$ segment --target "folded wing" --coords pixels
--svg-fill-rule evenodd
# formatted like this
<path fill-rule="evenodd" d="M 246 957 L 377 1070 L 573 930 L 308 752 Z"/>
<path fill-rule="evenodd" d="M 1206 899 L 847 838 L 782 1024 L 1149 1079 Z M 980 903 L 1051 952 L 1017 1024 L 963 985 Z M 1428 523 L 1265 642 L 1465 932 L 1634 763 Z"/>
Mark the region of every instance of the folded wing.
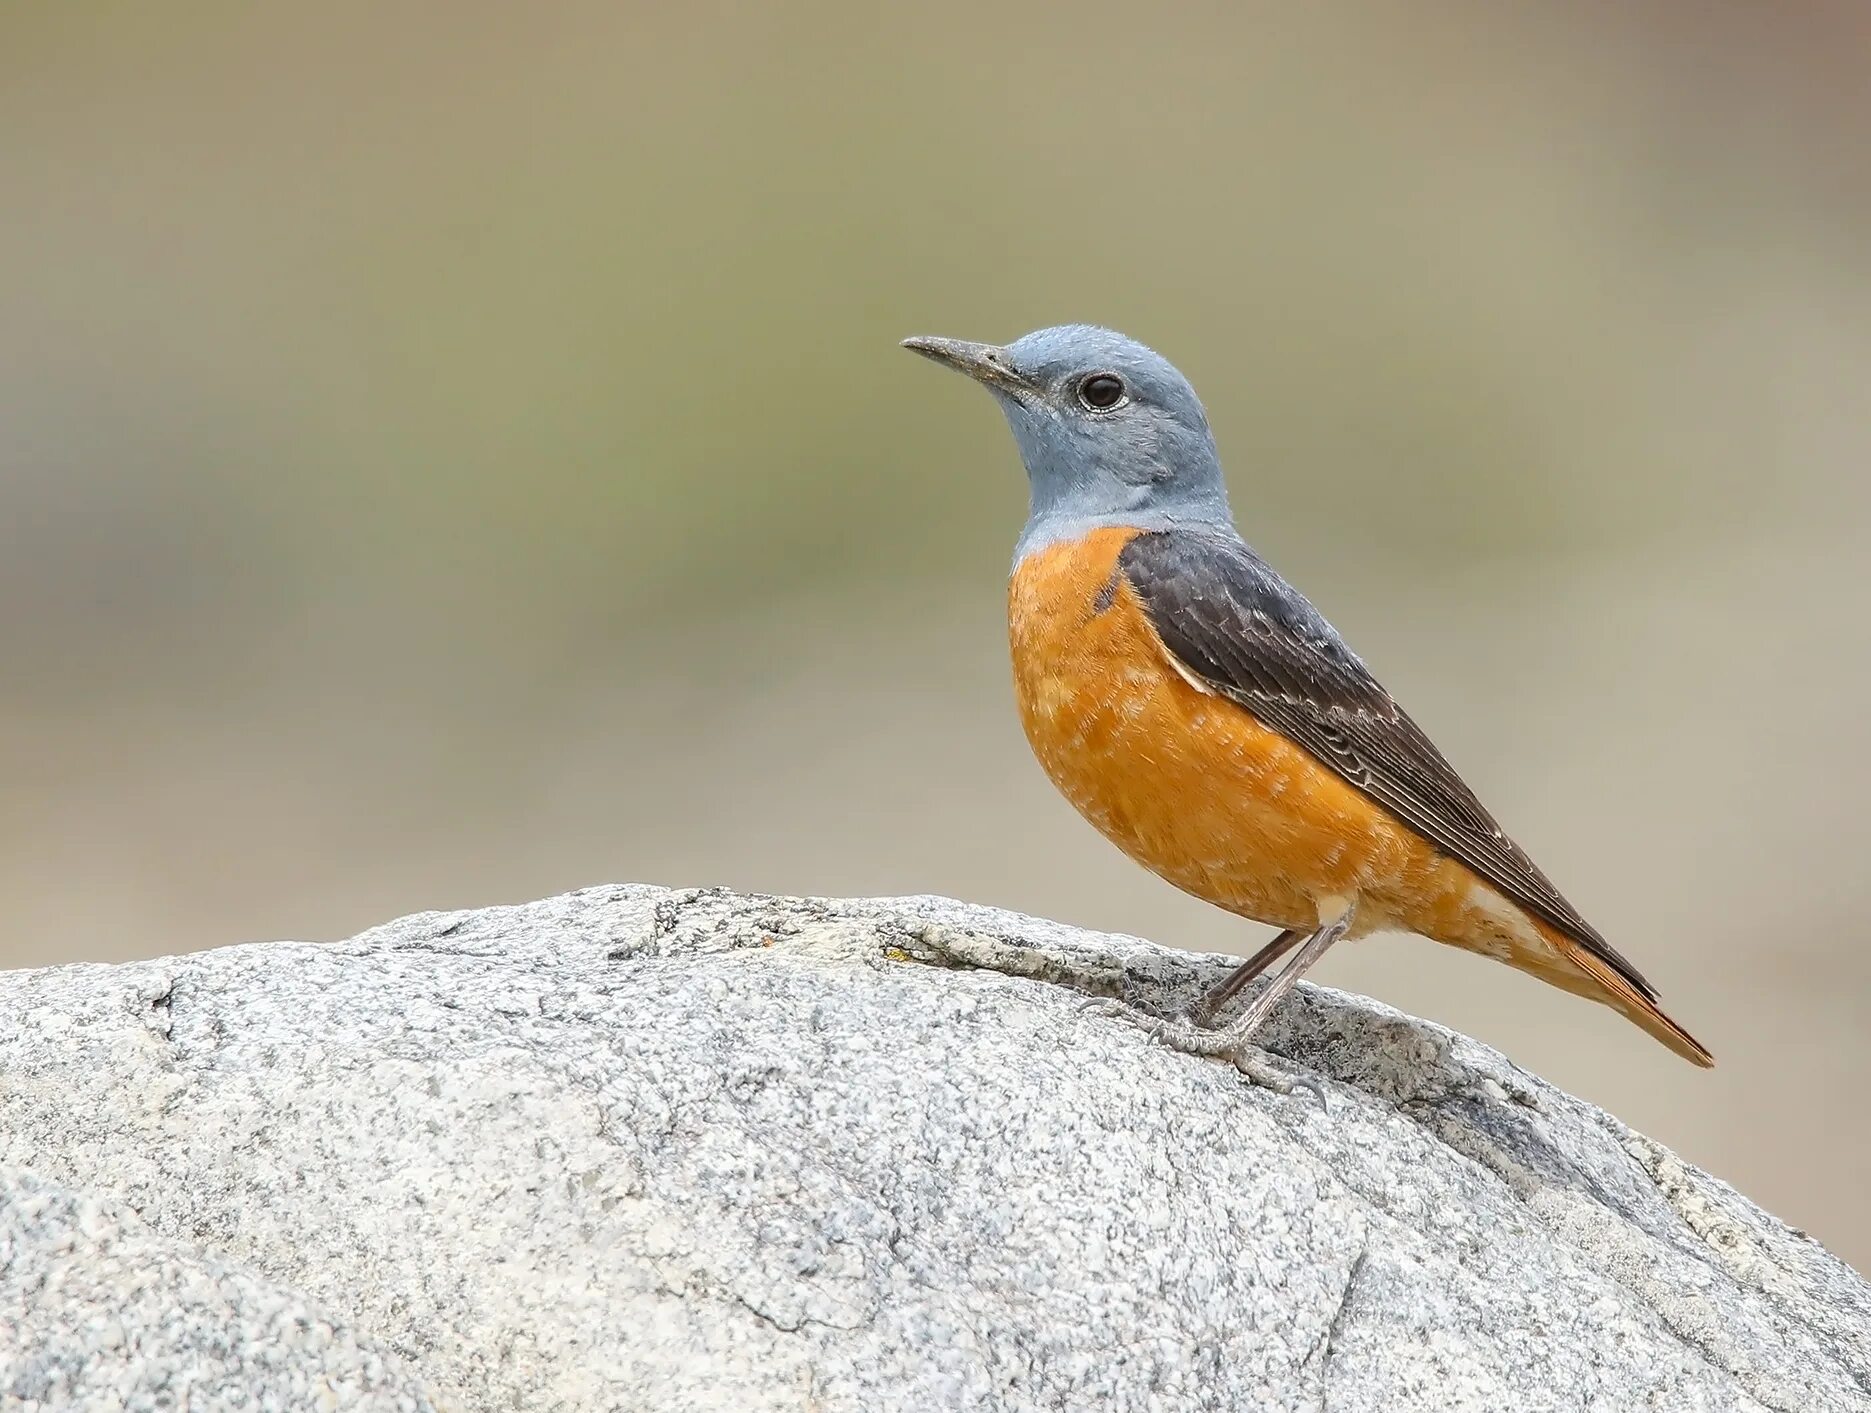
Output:
<path fill-rule="evenodd" d="M 1317 611 L 1237 537 L 1205 531 L 1172 530 L 1140 533 L 1123 549 L 1119 566 L 1163 644 L 1187 673 L 1287 737 L 1423 837 L 1604 963 L 1646 1001 L 1655 1001 L 1655 989 L 1593 929 L 1495 821 L 1450 764 Z"/>

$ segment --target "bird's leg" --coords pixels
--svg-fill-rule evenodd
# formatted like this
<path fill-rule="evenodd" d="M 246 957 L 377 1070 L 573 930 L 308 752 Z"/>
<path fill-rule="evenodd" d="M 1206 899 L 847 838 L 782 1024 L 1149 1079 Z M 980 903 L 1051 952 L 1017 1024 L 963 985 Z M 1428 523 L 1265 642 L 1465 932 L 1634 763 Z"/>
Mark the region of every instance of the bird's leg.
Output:
<path fill-rule="evenodd" d="M 1222 981 L 1202 995 L 1189 1012 L 1189 1020 L 1196 1025 L 1207 1029 L 1212 1023 L 1214 1018 L 1239 992 L 1300 941 L 1305 935 L 1295 929 L 1287 929 L 1280 932 L 1251 957 L 1242 963 Z"/>
<path fill-rule="evenodd" d="M 1202 1049 L 1191 1049 L 1191 1053 L 1214 1054 L 1229 1053 L 1247 1042 L 1284 998 L 1293 990 L 1303 975 L 1351 927 L 1353 908 L 1347 907 L 1343 913 L 1308 936 L 1293 959 L 1276 975 L 1235 1021 L 1216 1030 L 1197 1033 Z"/>
<path fill-rule="evenodd" d="M 1241 1016 L 1225 1027 L 1208 1030 L 1187 1022 L 1167 1022 L 1137 1015 L 1126 1007 L 1113 1009 L 1142 1025 L 1160 1042 L 1181 1052 L 1202 1056 L 1226 1056 L 1250 1081 L 1281 1093 L 1290 1093 L 1296 1087 L 1308 1088 L 1324 1103 L 1324 1093 L 1313 1081 L 1289 1076 L 1258 1055 L 1250 1054 L 1249 1040 L 1277 1006 L 1294 988 L 1303 975 L 1351 927 L 1355 903 L 1305 937 L 1294 957 L 1254 999 Z M 1293 945 L 1284 932 L 1215 989 L 1227 989 L 1241 972 L 1253 968 L 1262 970 Z"/>

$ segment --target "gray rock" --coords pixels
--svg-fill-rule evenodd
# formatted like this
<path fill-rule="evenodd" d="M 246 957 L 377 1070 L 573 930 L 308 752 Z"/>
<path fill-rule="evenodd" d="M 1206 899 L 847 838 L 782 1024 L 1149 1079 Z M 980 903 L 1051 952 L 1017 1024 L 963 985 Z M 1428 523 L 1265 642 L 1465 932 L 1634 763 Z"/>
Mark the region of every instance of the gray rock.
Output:
<path fill-rule="evenodd" d="M 27 1173 L 0 1167 L 0 1407 L 9 1410 L 274 1410 L 351 1409 L 382 1413 L 420 1413 L 437 1408 L 415 1378 L 350 1328 L 294 1293 L 153 1233 L 133 1214 L 95 1195 L 75 1193 Z"/>
<path fill-rule="evenodd" d="M 1268 1047 L 1325 1087 L 1330 1107 L 1249 1086 L 1229 1064 L 1178 1055 L 1082 1003 L 1118 990 L 1167 1013 L 1231 963 L 933 898 L 824 903 L 617 886 L 512 908 L 410 917 L 336 946 L 264 944 L 118 967 L 68 967 L 0 978 L 0 1161 L 134 1213 L 160 1243 L 184 1243 L 263 1288 L 291 1290 L 389 1352 L 457 1409 L 1616 1410 L 1871 1410 L 1871 1289 L 1827 1252 L 1670 1153 L 1467 1039 L 1355 997 L 1307 986 L 1269 1027 Z M 115 1299 L 84 1258 L 56 1338 L 83 1355 L 86 1329 Z M 160 1302 L 138 1302 L 135 1333 L 165 1320 Z M 47 1259 L 15 1230 L 15 1265 Z"/>

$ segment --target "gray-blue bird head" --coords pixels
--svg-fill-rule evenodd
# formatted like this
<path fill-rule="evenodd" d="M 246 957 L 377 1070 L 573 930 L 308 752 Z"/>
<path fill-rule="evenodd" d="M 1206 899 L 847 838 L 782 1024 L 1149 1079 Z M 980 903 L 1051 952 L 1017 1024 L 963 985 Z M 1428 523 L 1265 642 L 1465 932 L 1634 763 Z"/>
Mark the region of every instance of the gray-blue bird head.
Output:
<path fill-rule="evenodd" d="M 1016 550 L 1016 561 L 1034 550 L 1108 525 L 1158 529 L 1181 525 L 1232 527 L 1225 486 L 1207 417 L 1191 385 L 1168 361 L 1140 343 L 1098 326 L 1070 325 L 1038 330 L 1005 347 L 936 337 L 911 337 L 903 346 L 975 378 L 994 394 L 1009 422 L 1023 458 L 1030 485 L 1030 514 Z"/>

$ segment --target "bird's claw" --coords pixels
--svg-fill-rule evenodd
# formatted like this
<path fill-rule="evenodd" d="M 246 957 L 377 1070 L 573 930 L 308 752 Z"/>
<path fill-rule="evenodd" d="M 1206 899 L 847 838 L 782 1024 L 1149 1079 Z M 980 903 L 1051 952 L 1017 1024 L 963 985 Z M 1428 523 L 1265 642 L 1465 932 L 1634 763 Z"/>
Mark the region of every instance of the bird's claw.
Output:
<path fill-rule="evenodd" d="M 1231 1034 L 1225 1029 L 1211 1029 L 1141 1011 L 1121 999 L 1108 997 L 1091 1000 L 1077 1008 L 1079 1014 L 1097 1014 L 1121 1020 L 1143 1031 L 1150 1040 L 1187 1055 L 1228 1060 L 1247 1081 L 1285 1096 L 1301 1089 L 1315 1098 L 1322 1110 L 1328 1107 L 1327 1094 L 1320 1083 L 1308 1076 L 1290 1073 L 1271 1062 L 1266 1052 L 1251 1045 L 1246 1037 Z"/>
<path fill-rule="evenodd" d="M 1319 1082 L 1307 1075 L 1290 1073 L 1275 1066 L 1263 1058 L 1267 1052 L 1256 1055 L 1242 1048 L 1231 1057 L 1236 1067 L 1250 1082 L 1283 1095 L 1290 1095 L 1297 1091 L 1305 1091 L 1316 1100 L 1322 1113 L 1330 1109 L 1326 1092 Z"/>

